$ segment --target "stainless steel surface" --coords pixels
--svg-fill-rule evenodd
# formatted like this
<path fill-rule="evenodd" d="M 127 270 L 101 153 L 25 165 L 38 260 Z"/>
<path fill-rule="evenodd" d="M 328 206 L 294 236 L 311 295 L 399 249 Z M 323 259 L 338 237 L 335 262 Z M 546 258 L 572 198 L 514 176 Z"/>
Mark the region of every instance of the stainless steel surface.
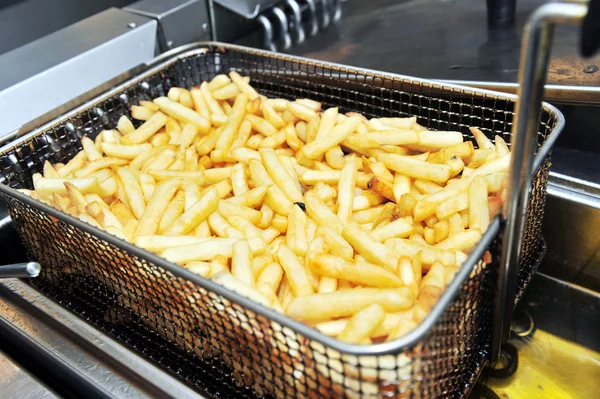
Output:
<path fill-rule="evenodd" d="M 153 58 L 156 38 L 156 22 L 136 15 L 112 8 L 10 52 L 0 56 L 0 113 L 0 137 L 19 129 L 21 125 L 69 101 L 121 73 Z M 129 23 L 135 23 L 134 29 L 129 27 Z"/>
<path fill-rule="evenodd" d="M 524 24 L 528 16 L 539 6 L 545 4 L 549 0 L 517 0 L 515 24 L 497 28 L 489 28 L 487 21 L 486 1 L 480 0 L 448 1 L 444 0 L 372 0 L 366 1 L 349 1 L 344 3 L 343 23 L 313 39 L 309 37 L 304 44 L 290 51 L 294 54 L 321 60 L 340 63 L 439 80 L 464 83 L 494 90 L 516 92 L 520 40 Z M 586 103 L 591 101 L 600 102 L 600 71 L 590 72 L 600 65 L 600 55 L 590 59 L 582 59 L 577 52 L 579 29 L 575 27 L 558 27 L 553 44 L 552 56 L 548 73 L 547 100 Z"/>
<path fill-rule="evenodd" d="M 12 344 L 22 346 L 37 355 L 39 362 L 45 362 L 45 367 L 50 367 L 53 362 L 74 375 L 77 379 L 85 382 L 89 397 L 142 398 L 203 398 L 174 378 L 84 322 L 59 305 L 50 300 L 19 280 L 13 279 L 0 281 L 0 334 L 5 337 L 13 333 L 16 341 Z"/>
<path fill-rule="evenodd" d="M 526 215 L 535 164 L 534 159 L 537 143 L 538 120 L 541 112 L 544 87 L 550 54 L 553 26 L 559 24 L 576 24 L 581 22 L 587 11 L 587 6 L 579 4 L 563 4 L 555 3 L 540 7 L 530 18 L 524 32 L 519 78 L 519 86 L 515 117 L 512 130 L 513 136 L 511 143 L 512 152 L 507 189 L 507 200 L 503 205 L 502 212 L 506 222 L 502 243 L 502 250 L 495 307 L 496 319 L 492 341 L 492 359 L 498 359 L 502 343 L 508 340 L 517 290 L 518 266 L 522 258 L 521 245 L 525 233 Z M 562 124 L 557 130 L 562 130 Z"/>
<path fill-rule="evenodd" d="M 253 19 L 257 17 L 259 13 L 277 4 L 281 0 L 213 0 L 218 4 L 226 8 L 247 19 Z"/>
<path fill-rule="evenodd" d="M 551 173 L 548 188 L 548 196 L 546 208 L 547 216 L 544 222 L 544 235 L 548 243 L 548 252 L 543 267 L 541 271 L 554 277 L 600 292 L 600 234 L 596 234 L 600 221 L 600 185 L 568 176 Z"/>
<path fill-rule="evenodd" d="M 263 29 L 264 41 L 263 45 L 265 49 L 272 51 L 276 51 L 276 46 L 274 42 L 273 33 L 273 27 L 270 21 L 267 17 L 263 15 L 258 15 L 257 20 L 261 25 Z"/>
<path fill-rule="evenodd" d="M 0 279 L 13 278 L 33 278 L 38 276 L 40 272 L 41 268 L 40 264 L 36 262 L 26 262 L 22 263 L 7 265 L 0 266 Z"/>
<path fill-rule="evenodd" d="M 8 399 L 16 398 L 21 399 L 58 399 L 58 396 L 24 370 L 20 366 L 0 352 L 0 397 Z"/>
<path fill-rule="evenodd" d="M 176 47 L 193 42 L 211 40 L 211 32 L 208 28 L 210 23 L 207 5 L 205 0 L 142 0 L 123 8 L 123 10 L 158 21 L 158 41 L 160 52 L 164 52 Z"/>

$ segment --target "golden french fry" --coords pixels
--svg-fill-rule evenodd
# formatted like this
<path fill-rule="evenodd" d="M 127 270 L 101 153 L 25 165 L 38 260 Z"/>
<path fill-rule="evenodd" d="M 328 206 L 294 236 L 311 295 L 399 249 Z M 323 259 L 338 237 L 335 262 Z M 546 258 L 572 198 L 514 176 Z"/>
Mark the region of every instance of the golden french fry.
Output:
<path fill-rule="evenodd" d="M 463 232 L 455 234 L 447 238 L 441 242 L 435 245 L 436 248 L 443 249 L 450 249 L 460 251 L 468 251 L 472 249 L 477 243 L 481 238 L 481 231 L 477 229 L 470 229 Z"/>
<path fill-rule="evenodd" d="M 338 233 L 334 230 L 327 226 L 317 226 L 316 236 L 322 237 L 329 248 L 332 254 L 342 257 L 343 259 L 352 260 L 354 256 L 354 250 L 352 246 L 346 240 L 342 235 Z"/>
<path fill-rule="evenodd" d="M 209 217 L 211 213 L 217 210 L 219 203 L 218 190 L 212 186 L 205 195 L 176 219 L 173 223 L 164 233 L 166 235 L 183 235 L 194 229 L 198 224 Z"/>
<path fill-rule="evenodd" d="M 450 177 L 451 173 L 451 169 L 448 165 L 432 164 L 406 156 L 384 153 L 379 153 L 377 159 L 385 164 L 389 168 L 395 171 L 409 176 L 415 178 L 429 180 L 439 183 L 445 183 Z"/>
<path fill-rule="evenodd" d="M 262 110 L 264 118 L 273 126 L 277 129 L 280 129 L 287 125 L 286 123 L 280 115 L 276 111 L 268 101 L 262 103 Z M 294 125 L 289 125 L 292 126 Z"/>
<path fill-rule="evenodd" d="M 248 82 L 246 82 L 236 71 L 232 71 L 228 74 L 231 79 L 237 86 L 241 92 L 246 94 L 251 101 L 259 97 L 259 95 L 254 88 L 251 87 Z"/>
<path fill-rule="evenodd" d="M 143 214 L 139 220 L 134 236 L 141 235 L 153 235 L 158 231 L 161 220 L 163 218 L 168 206 L 179 187 L 179 180 L 169 180 L 161 183 L 155 189 L 153 194 L 147 204 Z"/>
<path fill-rule="evenodd" d="M 481 176 L 476 176 L 471 183 L 468 193 L 469 209 L 469 227 L 472 229 L 478 229 L 482 232 L 485 232 L 489 226 L 490 220 L 488 204 L 488 199 L 487 184 L 485 178 Z"/>
<path fill-rule="evenodd" d="M 126 115 L 124 115 L 119 118 L 116 129 L 123 135 L 126 135 L 133 132 L 135 128 L 133 124 Z"/>
<path fill-rule="evenodd" d="M 255 286 L 255 281 L 252 262 L 252 253 L 247 240 L 239 240 L 233 245 L 232 262 L 231 271 L 233 276 L 242 282 L 250 286 Z"/>
<path fill-rule="evenodd" d="M 396 199 L 393 190 L 393 185 L 384 180 L 381 179 L 375 176 L 375 177 L 371 178 L 367 184 L 367 187 L 375 192 L 380 195 L 392 201 Z"/>
<path fill-rule="evenodd" d="M 368 286 L 386 288 L 403 287 L 403 283 L 394 273 L 379 266 L 365 262 L 357 262 L 344 259 L 338 256 L 314 253 L 309 254 L 309 262 L 312 268 L 319 274 L 323 276 L 344 280 L 363 286 Z"/>
<path fill-rule="evenodd" d="M 351 220 L 353 207 L 353 197 L 357 174 L 357 164 L 354 157 L 350 157 L 346 161 L 345 165 L 341 172 L 338 185 L 338 208 L 337 215 L 341 222 L 345 223 Z"/>
<path fill-rule="evenodd" d="M 76 186 L 68 181 L 65 181 L 64 184 L 66 191 L 67 196 L 70 198 L 72 203 L 79 212 L 85 214 L 88 203 L 83 195 Z"/>
<path fill-rule="evenodd" d="M 311 159 L 315 159 L 319 157 L 331 148 L 339 144 L 347 138 L 357 127 L 361 120 L 357 117 L 346 118 L 344 122 L 332 128 L 327 134 L 323 134 L 322 139 L 319 133 L 317 133 L 317 139 L 303 147 L 301 151 L 304 155 Z"/>
<path fill-rule="evenodd" d="M 264 166 L 271 177 L 273 182 L 277 185 L 290 201 L 295 202 L 302 202 L 303 198 L 302 194 L 283 165 L 282 165 L 273 149 L 269 148 L 260 148 L 259 152 L 262 158 Z"/>
<path fill-rule="evenodd" d="M 89 137 L 85 136 L 81 139 L 82 147 L 83 145 L 83 150 L 86 156 L 89 161 L 94 161 L 98 159 L 102 158 L 102 155 L 96 146 L 94 142 Z"/>
<path fill-rule="evenodd" d="M 245 218 L 253 224 L 256 225 L 260 222 L 262 216 L 260 212 L 248 207 L 242 206 L 229 201 L 220 201 L 218 204 L 218 211 L 222 216 L 226 217 L 230 215 L 235 215 L 240 216 Z"/>
<path fill-rule="evenodd" d="M 359 311 L 352 316 L 343 332 L 337 337 L 339 340 L 351 343 L 360 343 L 364 340 L 369 338 L 373 331 L 382 324 L 385 318 L 385 311 L 379 304 L 375 303 Z"/>
<path fill-rule="evenodd" d="M 102 157 L 104 158 L 99 158 L 89 163 L 81 169 L 77 170 L 73 173 L 76 178 L 86 177 L 95 172 L 99 170 L 115 166 L 119 166 L 123 165 L 127 163 L 127 161 L 122 159 L 116 158 L 106 158 Z"/>
<path fill-rule="evenodd" d="M 145 107 L 141 106 L 133 105 L 130 109 L 132 118 L 137 120 L 141 120 L 146 121 L 150 119 L 155 113 L 156 112 L 152 111 Z"/>
<path fill-rule="evenodd" d="M 237 96 L 228 121 L 218 139 L 215 148 L 218 149 L 228 151 L 233 142 L 244 117 L 246 105 L 248 101 L 248 97 L 243 94 Z"/>
<path fill-rule="evenodd" d="M 139 219 L 141 218 L 144 212 L 146 205 L 142 191 L 135 175 L 126 167 L 120 167 L 117 172 L 124 190 L 128 203 L 134 215 Z"/>
<path fill-rule="evenodd" d="M 469 195 L 463 192 L 445 201 L 437 206 L 436 211 L 436 215 L 438 219 L 444 219 L 455 213 L 459 212 L 468 208 L 469 204 Z"/>
<path fill-rule="evenodd" d="M 102 142 L 101 144 L 101 148 L 105 155 L 116 158 L 129 159 L 134 159 L 143 152 L 148 151 L 152 148 L 152 145 L 147 143 L 143 144 L 133 145 L 128 145 L 112 143 Z"/>
<path fill-rule="evenodd" d="M 266 120 L 258 116 L 251 114 L 246 114 L 245 119 L 250 122 L 252 126 L 256 131 L 265 136 L 270 136 L 274 134 L 278 131 L 275 127 Z"/>
<path fill-rule="evenodd" d="M 166 123 L 168 118 L 165 114 L 161 112 L 157 112 L 148 119 L 142 125 L 132 132 L 123 136 L 120 140 L 122 144 L 139 144 L 144 142 L 151 138 L 155 134 L 162 128 L 164 127 Z"/>
<path fill-rule="evenodd" d="M 375 240 L 370 233 L 354 221 L 350 221 L 344 226 L 342 235 L 355 249 L 359 254 L 363 256 L 366 260 L 388 268 L 390 271 L 395 272 L 398 261 L 398 256 L 387 248 L 385 245 Z"/>
<path fill-rule="evenodd" d="M 306 256 L 308 246 L 306 234 L 307 218 L 305 214 L 298 205 L 294 205 L 288 217 L 286 240 L 287 247 L 293 251 L 298 256 Z"/>
<path fill-rule="evenodd" d="M 290 317 L 302 320 L 325 320 L 333 318 L 352 316 L 359 311 L 373 304 L 379 304 L 386 312 L 395 312 L 409 309 L 414 304 L 414 295 L 409 288 L 402 287 L 400 288 L 357 288 L 329 293 L 311 295 L 293 299 L 287 307 L 287 313 Z"/>
<path fill-rule="evenodd" d="M 295 297 L 302 297 L 312 295 L 314 291 L 308 278 L 306 270 L 300 262 L 292 250 L 285 245 L 280 245 L 277 254 L 277 258 L 285 273 L 285 275 Z"/>
<path fill-rule="evenodd" d="M 414 226 L 403 219 L 398 219 L 387 224 L 380 226 L 376 228 L 371 232 L 371 236 L 378 242 L 383 242 L 390 238 L 394 238 L 397 237 L 401 238 L 405 238 L 411 235 L 414 231 Z"/>
<path fill-rule="evenodd" d="M 200 133 L 206 133 L 210 130 L 211 124 L 206 118 L 181 104 L 180 104 L 165 97 L 160 97 L 153 100 L 160 108 L 162 112 L 185 123 L 190 123 L 196 125 Z"/>
<path fill-rule="evenodd" d="M 493 143 L 486 137 L 484 133 L 480 130 L 474 127 L 470 127 L 469 129 L 472 134 L 477 142 L 479 148 L 482 149 L 490 149 L 495 150 L 495 147 Z"/>
<path fill-rule="evenodd" d="M 305 120 L 305 121 L 309 122 L 318 115 L 315 110 L 303 104 L 296 102 L 287 102 L 287 108 L 293 115 L 299 119 Z"/>
<path fill-rule="evenodd" d="M 343 229 L 343 223 L 315 193 L 309 190 L 305 195 L 305 199 L 304 201 L 307 213 L 319 226 L 329 227 L 338 233 L 341 233 Z"/>
<path fill-rule="evenodd" d="M 445 265 L 457 265 L 457 257 L 455 252 L 449 250 L 445 250 L 436 246 L 431 246 L 424 242 L 420 243 L 413 240 L 400 238 L 394 238 L 386 240 L 385 245 L 391 249 L 396 254 L 400 257 L 407 257 L 412 258 L 420 253 L 420 262 L 426 265 L 430 265 L 438 261 Z"/>
<path fill-rule="evenodd" d="M 34 184 L 35 192 L 41 197 L 45 197 L 50 196 L 54 193 L 61 195 L 68 193 L 64 184 L 66 181 L 74 186 L 83 194 L 95 193 L 99 192 L 99 185 L 97 177 L 86 177 L 84 178 L 73 178 L 69 179 L 59 178 L 41 178 L 34 180 Z"/>

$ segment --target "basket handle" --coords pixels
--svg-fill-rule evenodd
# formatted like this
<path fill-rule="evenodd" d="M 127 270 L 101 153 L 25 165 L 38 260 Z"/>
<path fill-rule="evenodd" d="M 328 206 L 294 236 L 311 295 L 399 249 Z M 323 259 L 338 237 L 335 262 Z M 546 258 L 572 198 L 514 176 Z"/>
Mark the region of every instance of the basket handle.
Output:
<path fill-rule="evenodd" d="M 530 17 L 524 29 L 520 63 L 518 96 L 512 132 L 511 146 L 512 154 L 509 171 L 509 181 L 507 187 L 507 201 L 503 204 L 502 215 L 505 221 L 495 302 L 491 354 L 492 362 L 499 357 L 501 345 L 508 339 L 513 313 L 516 294 L 518 273 L 528 200 L 532 183 L 534 160 L 543 95 L 552 40 L 553 29 L 555 25 L 568 24 L 581 24 L 588 12 L 588 5 L 582 1 L 567 3 L 549 3 L 538 8 Z"/>
<path fill-rule="evenodd" d="M 24 263 L 20 263 L 0 266 L 0 279 L 9 278 L 33 278 L 38 276 L 41 270 L 40 264 L 36 262 L 28 262 Z"/>

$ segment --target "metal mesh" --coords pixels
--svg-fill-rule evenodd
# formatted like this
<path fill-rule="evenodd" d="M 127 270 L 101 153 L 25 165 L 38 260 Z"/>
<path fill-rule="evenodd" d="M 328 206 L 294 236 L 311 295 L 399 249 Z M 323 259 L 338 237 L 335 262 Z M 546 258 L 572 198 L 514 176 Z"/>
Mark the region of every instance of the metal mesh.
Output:
<path fill-rule="evenodd" d="M 358 355 L 345 354 L 307 337 L 305 331 L 286 322 L 278 323 L 207 289 L 148 260 L 147 252 L 141 250 L 129 251 L 103 240 L 41 210 L 36 202 L 26 203 L 4 192 L 11 216 L 31 259 L 37 259 L 43 266 L 43 273 L 31 283 L 90 322 L 190 383 L 206 394 L 234 398 L 248 397 L 325 398 L 329 397 L 370 398 L 384 397 L 407 398 L 458 397 L 465 395 L 487 360 L 491 335 L 493 302 L 500 248 L 498 236 L 488 249 L 492 255 L 492 264 L 481 262 L 464 266 L 472 271 L 460 287 L 456 296 L 430 331 L 422 336 L 418 343 L 392 354 Z M 321 101 L 327 106 L 339 106 L 342 111 L 358 111 L 370 117 L 416 115 L 419 122 L 431 129 L 468 131 L 469 125 L 478 127 L 491 138 L 498 133 L 509 143 L 514 103 L 503 96 L 404 78 L 233 47 L 207 46 L 206 51 L 196 50 L 183 54 L 17 142 L 0 155 L 1 179 L 12 188 L 31 188 L 31 174 L 41 170 L 44 160 L 63 163 L 80 150 L 80 138 L 84 135 L 94 136 L 104 128 L 113 128 L 121 115 L 128 114 L 130 105 L 165 94 L 171 86 L 190 87 L 219 73 L 235 70 L 252 78 L 253 86 L 267 96 L 291 98 L 306 97 Z M 543 248 L 540 231 L 549 163 L 548 158 L 536 173 L 529 206 L 520 275 L 521 290 L 531 276 Z M 540 124 L 539 145 L 552 133 L 557 117 L 546 108 Z"/>

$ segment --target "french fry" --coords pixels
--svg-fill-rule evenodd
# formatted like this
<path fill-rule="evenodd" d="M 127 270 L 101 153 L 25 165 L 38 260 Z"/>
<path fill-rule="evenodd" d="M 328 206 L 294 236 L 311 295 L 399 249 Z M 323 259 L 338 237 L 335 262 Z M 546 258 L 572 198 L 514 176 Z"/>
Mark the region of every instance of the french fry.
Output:
<path fill-rule="evenodd" d="M 172 224 L 164 233 L 166 235 L 183 235 L 194 229 L 198 224 L 210 216 L 210 214 L 217 210 L 219 203 L 218 191 L 213 187 L 197 202 L 188 209 L 180 216 Z"/>
<path fill-rule="evenodd" d="M 388 239 L 397 237 L 401 238 L 405 238 L 414 232 L 414 226 L 403 219 L 398 219 L 382 226 L 375 228 L 371 233 L 372 238 L 379 242 L 383 242 Z"/>
<path fill-rule="evenodd" d="M 132 118 L 137 120 L 141 120 L 146 121 L 152 118 L 152 117 L 155 113 L 156 112 L 152 111 L 145 107 L 141 106 L 133 105 L 130 109 Z"/>
<path fill-rule="evenodd" d="M 97 193 L 99 189 L 97 177 L 87 177 L 85 178 L 73 178 L 69 179 L 57 178 L 40 178 L 34 181 L 34 187 L 37 194 L 41 197 L 51 196 L 53 192 L 60 195 L 63 195 L 67 193 L 64 183 L 67 182 L 76 187 L 82 194 Z"/>
<path fill-rule="evenodd" d="M 370 263 L 350 261 L 337 256 L 314 253 L 309 254 L 309 263 L 314 270 L 320 275 L 347 281 L 364 286 L 387 288 L 402 287 L 403 283 L 395 274 L 379 266 Z"/>
<path fill-rule="evenodd" d="M 391 251 L 383 244 L 375 240 L 370 233 L 358 224 L 356 222 L 350 221 L 344 226 L 342 235 L 355 249 L 362 256 L 368 261 L 372 262 L 385 267 L 390 271 L 395 272 L 398 260 L 397 255 Z"/>
<path fill-rule="evenodd" d="M 437 183 L 445 183 L 450 177 L 451 173 L 451 169 L 448 165 L 432 164 L 409 157 L 393 154 L 379 153 L 377 159 L 385 164 L 390 169 L 417 179 L 421 179 L 430 180 Z"/>
<path fill-rule="evenodd" d="M 360 343 L 369 338 L 373 331 L 382 324 L 385 318 L 385 311 L 379 304 L 375 303 L 361 310 L 352 316 L 343 332 L 337 337 L 339 340 L 351 343 Z"/>
<path fill-rule="evenodd" d="M 352 260 L 354 256 L 354 250 L 352 246 L 342 236 L 334 230 L 326 226 L 318 226 L 316 232 L 316 236 L 322 237 L 329 248 L 332 254 L 336 255 L 344 259 L 348 260 Z"/>
<path fill-rule="evenodd" d="M 472 134 L 477 142 L 479 148 L 482 149 L 488 149 L 495 150 L 495 147 L 493 143 L 478 129 L 474 127 L 470 127 L 469 129 Z"/>
<path fill-rule="evenodd" d="M 184 106 L 165 97 L 160 97 L 153 100 L 160 108 L 162 112 L 185 123 L 190 123 L 196 125 L 200 133 L 206 133 L 210 130 L 211 124 L 206 118 L 192 110 Z"/>
<path fill-rule="evenodd" d="M 339 144 L 354 131 L 361 120 L 357 117 L 351 117 L 342 123 L 332 128 L 328 134 L 323 134 L 322 137 L 317 132 L 317 140 L 309 143 L 302 148 L 301 152 L 310 159 L 315 159 L 319 157 L 331 148 Z"/>
<path fill-rule="evenodd" d="M 279 160 L 273 149 L 269 148 L 260 148 L 259 152 L 262 158 L 265 169 L 267 170 L 273 181 L 287 197 L 291 202 L 302 202 L 303 198 L 302 194 L 298 188 L 293 182 L 291 177 Z"/>
<path fill-rule="evenodd" d="M 287 247 L 293 251 L 298 256 L 306 256 L 308 245 L 306 234 L 307 219 L 306 214 L 302 211 L 298 205 L 294 205 L 293 208 L 288 217 L 286 240 Z"/>
<path fill-rule="evenodd" d="M 232 98 L 234 98 L 240 94 L 240 91 L 235 83 L 231 83 L 212 91 L 212 96 L 217 100 L 226 100 Z"/>
<path fill-rule="evenodd" d="M 250 100 L 256 99 L 259 95 L 254 88 L 251 87 L 248 82 L 246 82 L 236 71 L 232 71 L 228 74 L 231 79 L 238 87 L 241 92 L 246 94 Z"/>
<path fill-rule="evenodd" d="M 308 191 L 305 195 L 305 199 L 304 201 L 307 213 L 319 226 L 325 226 L 331 228 L 337 233 L 341 233 L 344 225 L 341 221 L 329 208 L 314 192 Z"/>
<path fill-rule="evenodd" d="M 251 286 L 255 286 L 255 280 L 252 265 L 252 254 L 248 242 L 245 240 L 239 240 L 233 245 L 232 262 L 231 271 L 233 276 L 242 282 Z"/>
<path fill-rule="evenodd" d="M 436 211 L 436 215 L 438 219 L 444 219 L 455 213 L 459 212 L 468 208 L 469 204 L 469 195 L 463 192 L 449 199 L 437 206 Z"/>
<path fill-rule="evenodd" d="M 443 249 L 450 249 L 460 251 L 471 250 L 477 243 L 481 238 L 481 231 L 477 229 L 469 229 L 469 230 L 459 233 L 453 235 L 447 238 L 441 242 L 435 245 L 436 248 Z"/>
<path fill-rule="evenodd" d="M 485 180 L 482 176 L 476 176 L 471 183 L 468 193 L 469 203 L 469 227 L 472 229 L 478 229 L 482 232 L 485 232 L 489 226 L 490 220 L 488 204 L 488 199 L 487 184 Z"/>
<path fill-rule="evenodd" d="M 216 149 L 228 151 L 232 144 L 244 117 L 246 105 L 248 101 L 248 97 L 243 94 L 239 94 L 236 98 L 232 111 L 229 117 L 228 122 L 219 137 L 216 144 Z"/>
<path fill-rule="evenodd" d="M 124 115 L 119 118 L 116 129 L 123 135 L 126 135 L 133 132 L 135 128 L 133 124 L 126 115 Z"/>
<path fill-rule="evenodd" d="M 166 212 L 168 206 L 179 187 L 179 180 L 168 180 L 159 184 L 148 202 L 144 211 L 140 219 L 134 235 L 154 235 L 159 229 L 159 225 Z"/>
<path fill-rule="evenodd" d="M 338 208 L 337 215 L 341 222 L 345 223 L 351 220 L 353 205 L 353 195 L 355 188 L 357 173 L 357 164 L 354 157 L 351 157 L 346 160 L 345 165 L 341 171 L 338 186 Z"/>
<path fill-rule="evenodd" d="M 149 201 L 149 200 L 153 193 L 156 187 L 155 181 L 153 177 L 145 173 L 139 173 L 137 177 L 144 196 L 145 201 Z"/>
<path fill-rule="evenodd" d="M 227 272 L 220 272 L 212 276 L 211 280 L 220 285 L 226 288 L 252 300 L 263 306 L 269 307 L 273 306 L 272 302 L 263 294 L 254 288 L 242 282 Z"/>
<path fill-rule="evenodd" d="M 253 224 L 256 225 L 260 222 L 262 214 L 254 209 L 243 206 L 227 201 L 220 201 L 218 204 L 218 213 L 225 217 L 231 215 L 235 215 L 240 216 L 245 218 Z"/>
<path fill-rule="evenodd" d="M 277 252 L 277 256 L 279 263 L 283 269 L 288 282 L 295 297 L 302 297 L 310 295 L 314 293 L 311 283 L 310 283 L 305 269 L 291 249 L 290 249 L 285 245 L 281 245 Z"/>
<path fill-rule="evenodd" d="M 148 119 L 142 125 L 132 132 L 126 135 L 121 138 L 121 144 L 139 144 L 144 142 L 151 138 L 155 134 L 166 124 L 168 118 L 165 114 L 161 112 L 157 112 Z"/>
<path fill-rule="evenodd" d="M 117 158 L 99 158 L 90 162 L 85 166 L 78 170 L 73 173 L 76 178 L 86 177 L 95 172 L 99 170 L 115 166 L 120 166 L 126 164 L 125 160 Z"/>
<path fill-rule="evenodd" d="M 392 201 L 396 199 L 393 190 L 393 185 L 382 179 L 375 176 L 375 177 L 371 178 L 367 184 L 367 187 L 372 190 L 376 193 Z"/>
<path fill-rule="evenodd" d="M 142 191 L 135 175 L 126 167 L 120 167 L 117 172 L 124 190 L 127 200 L 127 202 L 136 218 L 140 219 L 144 212 L 146 205 Z"/>
<path fill-rule="evenodd" d="M 143 152 L 148 151 L 152 148 L 152 145 L 147 143 L 135 145 L 128 145 L 112 143 L 102 142 L 101 144 L 101 148 L 105 155 L 116 158 L 129 159 L 133 160 L 134 159 Z"/>
<path fill-rule="evenodd" d="M 258 132 L 263 135 L 267 137 L 275 134 L 278 130 L 266 120 L 258 116 L 251 114 L 246 114 L 245 119 L 250 122 L 253 128 Z"/>
<path fill-rule="evenodd" d="M 300 320 L 308 321 L 313 320 L 325 320 L 333 318 L 344 317 L 350 316 L 367 307 L 375 303 L 380 305 L 387 312 L 395 312 L 409 309 L 414 304 L 414 295 L 408 288 L 403 287 L 399 288 L 357 288 L 329 293 L 321 294 L 315 294 L 303 297 L 293 299 L 287 307 L 287 314 L 291 317 Z"/>

